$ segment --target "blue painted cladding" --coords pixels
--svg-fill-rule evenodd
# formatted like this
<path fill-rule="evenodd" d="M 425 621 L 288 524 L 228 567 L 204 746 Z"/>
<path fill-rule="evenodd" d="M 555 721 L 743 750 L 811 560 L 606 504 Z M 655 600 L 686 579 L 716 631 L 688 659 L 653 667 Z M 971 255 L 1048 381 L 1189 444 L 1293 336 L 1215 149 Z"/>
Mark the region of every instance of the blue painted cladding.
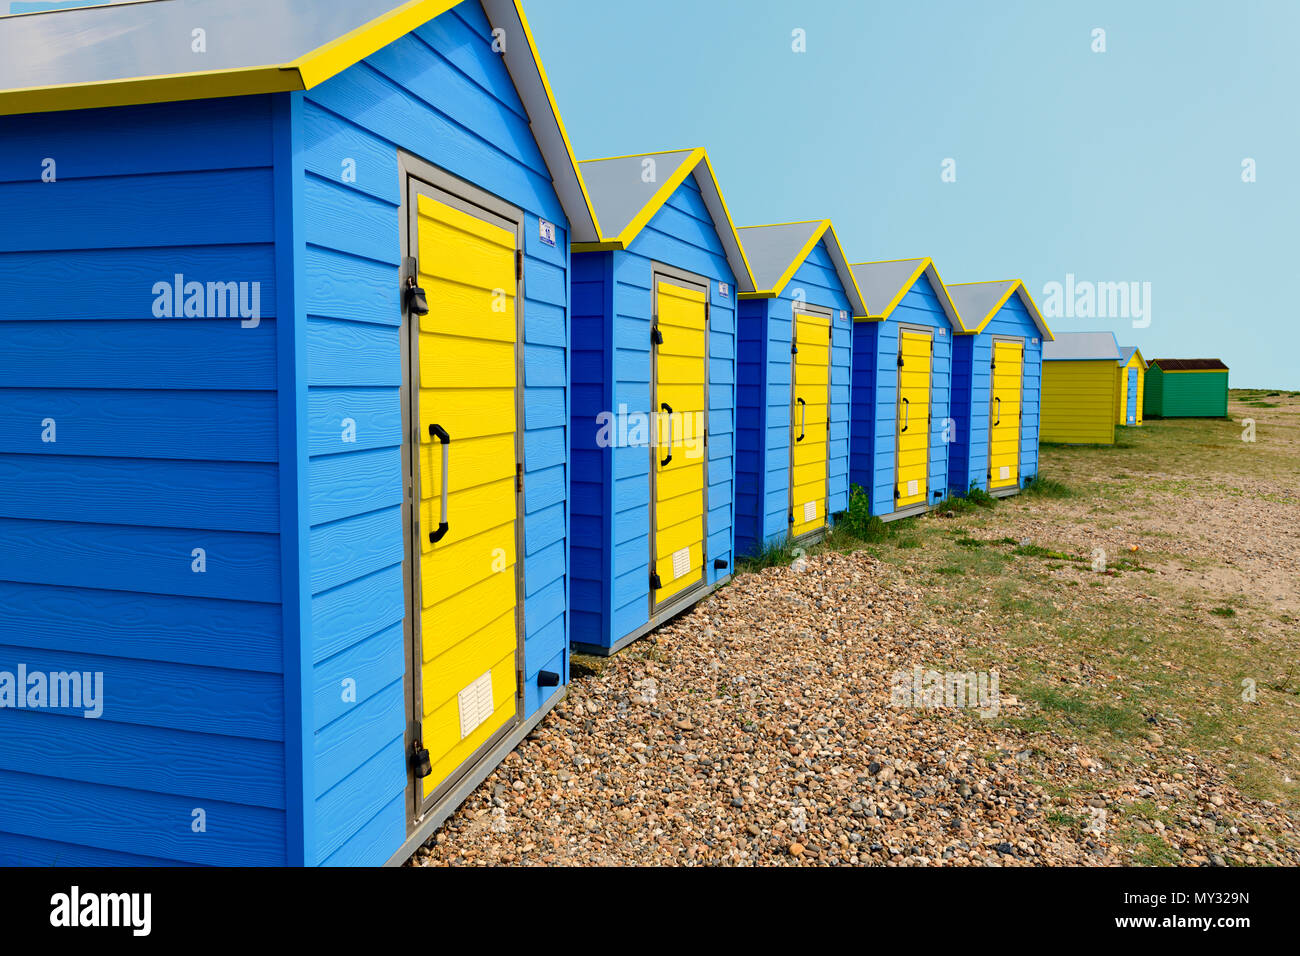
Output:
<path fill-rule="evenodd" d="M 710 279 L 708 502 L 706 572 L 710 585 L 731 573 L 734 556 L 734 517 L 736 342 L 735 279 L 695 178 L 687 177 L 626 251 L 578 254 L 574 258 L 574 400 L 573 407 L 575 516 L 582 515 L 570 546 L 575 577 L 573 600 L 575 641 L 608 648 L 649 621 L 649 557 L 650 454 L 644 444 L 598 449 L 596 415 L 605 410 L 643 416 L 649 411 L 651 384 L 652 273 L 655 262 Z M 728 563 L 721 571 L 712 566 L 717 558 Z M 727 283 L 730 293 L 723 297 L 718 282 Z"/>
<path fill-rule="evenodd" d="M 405 839 L 404 675 L 401 500 L 400 213 L 399 147 L 503 199 L 524 211 L 525 293 L 523 309 L 524 442 L 525 712 L 533 715 L 554 691 L 538 687 L 538 671 L 553 670 L 567 683 L 568 600 L 569 362 L 567 222 L 507 70 L 491 48 L 491 28 L 477 0 L 469 0 L 303 95 L 305 276 L 308 353 L 311 626 L 316 695 L 314 764 L 316 828 L 314 862 L 332 865 L 381 863 Z M 555 248 L 539 242 L 538 216 L 558 224 Z M 340 682 L 345 674 L 358 681 L 356 703 L 340 703 Z M 356 421 L 356 443 L 344 442 L 343 418 Z M 355 182 L 342 177 L 348 163 L 355 164 Z"/>
<path fill-rule="evenodd" d="M 0 431 L 0 670 L 103 672 L 104 716 L 91 720 L 62 711 L 0 709 L 0 860 L 28 864 L 286 863 L 285 720 L 279 528 L 275 275 L 270 98 L 244 98 L 172 104 L 0 118 L 0 207 L 6 210 L 0 249 Z M 154 283 L 171 283 L 177 273 L 194 282 L 258 282 L 261 319 L 245 329 L 238 318 L 156 317 Z M 195 807 L 206 812 L 207 832 L 193 832 Z M 55 161 L 53 182 L 41 181 L 46 157 Z M 195 571 L 195 548 L 205 549 L 206 571 Z"/>
<path fill-rule="evenodd" d="M 870 493 L 872 514 L 884 516 L 894 513 L 897 389 L 897 366 L 900 324 L 934 329 L 930 432 L 929 501 L 931 505 L 948 494 L 949 478 L 948 450 L 953 430 L 951 419 L 952 394 L 953 329 L 927 276 L 921 276 L 886 320 L 857 323 L 854 332 L 854 385 L 857 390 L 854 408 L 855 451 L 852 482 Z M 875 383 L 869 397 L 861 392 Z"/>
<path fill-rule="evenodd" d="M 1023 338 L 1025 345 L 1023 375 L 1020 484 L 1037 474 L 1041 381 L 1041 333 L 1017 294 L 1013 295 L 978 336 L 957 336 L 953 372 L 953 410 L 957 439 L 951 446 L 949 489 L 952 494 L 964 494 L 973 487 L 983 490 L 988 488 L 988 464 L 990 381 L 993 336 Z"/>
<path fill-rule="evenodd" d="M 779 298 L 745 300 L 741 303 L 737 395 L 737 552 L 754 555 L 766 545 L 784 540 L 789 534 L 789 484 L 792 312 L 796 299 L 832 311 L 832 326 L 829 473 L 829 514 L 847 510 L 849 488 L 853 334 L 850 304 L 823 240 L 805 259 Z"/>

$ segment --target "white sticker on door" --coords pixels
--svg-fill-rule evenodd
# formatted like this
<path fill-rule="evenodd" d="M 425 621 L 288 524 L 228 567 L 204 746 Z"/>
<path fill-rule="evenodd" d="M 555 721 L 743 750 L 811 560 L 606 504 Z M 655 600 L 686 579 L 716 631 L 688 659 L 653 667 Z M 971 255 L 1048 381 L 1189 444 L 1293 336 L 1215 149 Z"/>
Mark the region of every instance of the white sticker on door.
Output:
<path fill-rule="evenodd" d="M 909 480 L 907 487 L 907 493 L 909 497 L 917 495 L 919 493 L 918 480 Z"/>
<path fill-rule="evenodd" d="M 688 547 L 675 551 L 672 558 L 674 579 L 679 578 L 687 574 L 691 568 L 690 548 Z"/>
<path fill-rule="evenodd" d="M 1010 475 L 1008 466 L 1001 466 L 1000 469 L 999 477 L 1001 480 L 1005 480 L 1009 479 Z"/>
<path fill-rule="evenodd" d="M 809 522 L 814 521 L 817 517 L 817 505 L 815 501 L 808 501 L 803 507 L 803 518 L 804 522 Z"/>
<path fill-rule="evenodd" d="M 468 736 L 493 714 L 492 674 L 488 671 L 458 693 L 461 737 L 462 741 Z"/>

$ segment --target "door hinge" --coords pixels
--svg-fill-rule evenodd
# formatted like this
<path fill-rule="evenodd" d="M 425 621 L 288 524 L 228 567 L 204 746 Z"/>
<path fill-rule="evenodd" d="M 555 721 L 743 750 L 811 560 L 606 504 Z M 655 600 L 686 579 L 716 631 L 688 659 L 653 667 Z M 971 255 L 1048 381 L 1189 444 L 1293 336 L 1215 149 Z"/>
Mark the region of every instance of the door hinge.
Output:
<path fill-rule="evenodd" d="M 662 585 L 660 577 L 657 571 L 652 570 L 650 573 L 650 586 L 652 590 L 657 590 L 662 588 Z"/>
<path fill-rule="evenodd" d="M 516 487 L 517 493 L 522 493 L 524 489 L 524 466 L 522 462 L 518 462 L 516 470 Z"/>
<path fill-rule="evenodd" d="M 658 326 L 654 324 L 651 331 L 651 341 L 653 345 L 662 345 L 664 340 L 663 336 Z"/>
<path fill-rule="evenodd" d="M 522 249 L 516 249 L 516 276 L 517 280 L 522 280 L 524 272 L 524 254 Z"/>
<path fill-rule="evenodd" d="M 791 354 L 794 355 L 798 354 L 797 344 L 792 344 L 791 349 Z"/>
<path fill-rule="evenodd" d="M 517 681 L 516 686 L 519 694 L 522 694 L 524 686 L 524 673 L 522 669 L 516 669 L 516 677 Z"/>
<path fill-rule="evenodd" d="M 794 515 L 791 510 L 788 514 L 788 523 L 793 525 L 795 518 L 794 520 Z"/>
<path fill-rule="evenodd" d="M 902 355 L 900 354 L 897 361 L 897 367 L 901 368 L 904 367 L 904 360 Z"/>

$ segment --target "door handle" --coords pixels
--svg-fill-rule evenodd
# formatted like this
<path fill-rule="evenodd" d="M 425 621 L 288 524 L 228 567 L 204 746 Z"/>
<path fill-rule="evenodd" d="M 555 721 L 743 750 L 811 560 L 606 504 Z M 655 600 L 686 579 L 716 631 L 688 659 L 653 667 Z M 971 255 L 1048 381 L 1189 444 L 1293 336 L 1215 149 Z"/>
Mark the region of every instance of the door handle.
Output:
<path fill-rule="evenodd" d="M 910 423 L 910 400 L 905 397 L 902 400 L 904 404 L 904 409 L 905 415 L 903 427 L 900 431 L 900 434 L 907 431 Z"/>
<path fill-rule="evenodd" d="M 430 532 L 429 537 L 431 543 L 437 543 L 445 537 L 449 530 L 448 513 L 449 452 L 451 437 L 447 431 L 437 424 L 430 424 L 429 431 L 431 437 L 437 438 L 442 446 L 442 468 L 440 524 L 436 531 Z"/>
<path fill-rule="evenodd" d="M 806 435 L 806 402 L 802 397 L 795 400 L 800 404 L 801 410 L 800 434 L 796 441 L 797 442 L 803 441 Z"/>
<path fill-rule="evenodd" d="M 995 396 L 996 408 L 996 419 L 994 423 L 994 427 L 1000 425 L 1001 415 L 1001 398 Z"/>
<path fill-rule="evenodd" d="M 672 452 L 673 440 L 673 410 L 668 403 L 661 403 L 661 411 L 668 412 L 668 453 L 666 457 L 660 461 L 661 467 L 666 467 L 671 461 L 673 456 Z"/>

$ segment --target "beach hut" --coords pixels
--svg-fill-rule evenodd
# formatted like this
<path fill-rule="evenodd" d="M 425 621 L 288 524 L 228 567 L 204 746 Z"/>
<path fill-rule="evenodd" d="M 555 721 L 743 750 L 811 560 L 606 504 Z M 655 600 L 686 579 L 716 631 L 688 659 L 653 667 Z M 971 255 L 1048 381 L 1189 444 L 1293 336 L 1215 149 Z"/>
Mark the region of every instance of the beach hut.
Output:
<path fill-rule="evenodd" d="M 739 240 L 703 148 L 585 161 L 579 165 L 601 229 L 600 240 L 575 244 L 573 260 L 573 534 L 571 538 L 573 648 L 589 653 L 610 654 L 697 601 L 730 577 L 734 559 L 735 379 L 737 295 L 755 288 Z"/>
<path fill-rule="evenodd" d="M 824 535 L 832 515 L 848 508 L 849 408 L 853 317 L 864 314 L 865 306 L 829 219 L 743 228 L 738 231 L 755 281 L 755 290 L 739 295 L 736 466 L 736 547 L 739 554 L 753 554 L 782 541 L 811 542 Z"/>
<path fill-rule="evenodd" d="M 1041 441 L 1072 444 L 1113 444 L 1115 440 L 1115 412 L 1118 390 L 1118 378 L 1115 371 L 1120 360 L 1120 351 L 1113 332 L 1073 332 L 1056 334 L 1054 341 L 1045 343 L 1043 348 Z"/>
<path fill-rule="evenodd" d="M 99 6 L 0 19 L 0 422 L 0 695 L 27 687 L 26 701 L 0 710 L 0 859 L 7 864 L 379 864 L 404 860 L 561 696 L 568 677 L 568 244 L 599 235 L 521 9 L 513 0 L 414 3 L 391 0 L 181 0 Z"/>
<path fill-rule="evenodd" d="M 961 496 L 976 488 L 999 497 L 1014 494 L 1037 474 L 1040 413 L 1042 342 L 1053 340 L 1051 331 L 1021 280 L 949 284 L 947 290 L 967 330 L 954 339 L 952 417 L 957 426 L 949 448 L 949 489 Z"/>
<path fill-rule="evenodd" d="M 1121 347 L 1117 371 L 1117 386 L 1115 410 L 1115 423 L 1122 426 L 1140 426 L 1143 422 L 1143 400 L 1146 365 L 1140 352 L 1135 346 Z"/>
<path fill-rule="evenodd" d="M 949 493 L 949 449 L 956 428 L 951 416 L 951 379 L 954 336 L 967 330 L 929 257 L 855 264 L 851 267 L 869 308 L 863 319 L 854 323 L 853 340 L 852 482 L 869 494 L 871 513 L 890 521 L 929 510 Z"/>
<path fill-rule="evenodd" d="M 1146 416 L 1160 418 L 1191 417 L 1227 417 L 1229 369 L 1220 359 L 1152 359 L 1148 365 L 1143 392 L 1143 409 Z"/>

